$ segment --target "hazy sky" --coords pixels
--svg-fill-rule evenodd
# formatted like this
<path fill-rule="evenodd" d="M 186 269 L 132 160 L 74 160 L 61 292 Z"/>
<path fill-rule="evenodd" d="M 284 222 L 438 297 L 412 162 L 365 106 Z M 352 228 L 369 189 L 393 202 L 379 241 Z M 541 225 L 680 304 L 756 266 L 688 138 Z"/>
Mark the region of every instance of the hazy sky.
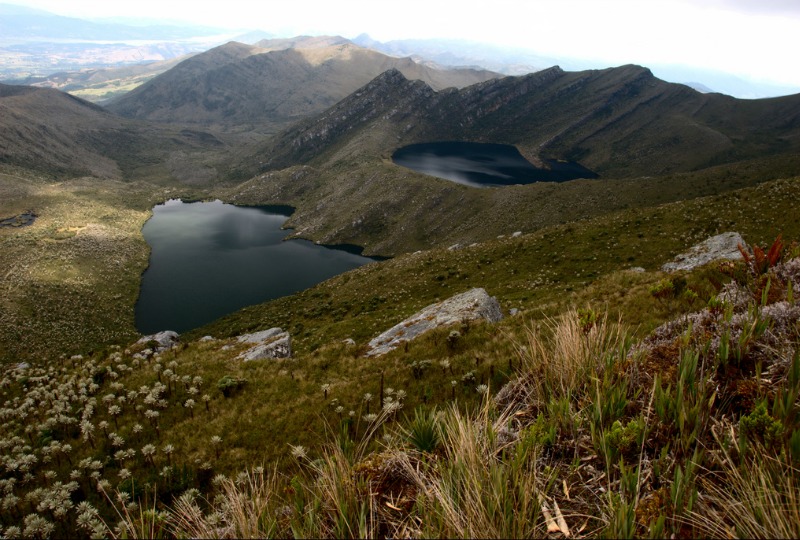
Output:
<path fill-rule="evenodd" d="M 401 0 L 119 0 L 4 0 L 71 16 L 88 17 L 130 16 L 168 19 L 241 29 L 259 29 L 283 35 L 316 34 L 336 34 L 351 38 L 364 32 L 381 41 L 406 38 L 461 38 L 529 49 L 544 56 L 581 58 L 611 65 L 634 63 L 643 65 L 676 64 L 715 69 L 759 80 L 800 86 L 800 0 Z"/>

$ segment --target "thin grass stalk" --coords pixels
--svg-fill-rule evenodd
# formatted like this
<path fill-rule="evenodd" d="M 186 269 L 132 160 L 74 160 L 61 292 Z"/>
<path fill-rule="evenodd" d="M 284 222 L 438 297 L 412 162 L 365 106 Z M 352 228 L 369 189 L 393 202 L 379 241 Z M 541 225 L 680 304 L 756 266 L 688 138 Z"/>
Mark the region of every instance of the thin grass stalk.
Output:
<path fill-rule="evenodd" d="M 376 496 L 369 486 L 354 479 L 352 467 L 353 463 L 361 461 L 367 454 L 371 442 L 391 413 L 381 409 L 380 415 L 367 427 L 365 435 L 355 448 L 353 455 L 348 455 L 341 445 L 333 443 L 326 446 L 320 458 L 309 463 L 313 479 L 300 484 L 309 500 L 303 522 L 303 528 L 296 524 L 296 531 L 310 532 L 308 525 L 325 537 L 346 537 L 371 538 L 378 535 L 380 523 L 377 510 Z"/>
<path fill-rule="evenodd" d="M 581 325 L 577 311 L 571 310 L 558 317 L 546 319 L 542 330 L 531 327 L 526 330 L 526 347 L 516 346 L 521 357 L 524 371 L 533 375 L 535 398 L 544 405 L 551 400 L 570 394 L 577 395 L 593 374 L 598 374 L 604 369 L 604 359 L 611 354 L 617 354 L 626 341 L 626 334 L 620 323 L 610 324 L 606 313 L 588 330 Z M 549 340 L 544 337 L 549 334 Z"/>
<path fill-rule="evenodd" d="M 276 527 L 271 510 L 277 506 L 279 489 L 279 478 L 276 467 L 270 474 L 251 471 L 247 474 L 245 486 L 239 487 L 234 480 L 227 478 L 221 483 L 223 496 L 226 501 L 226 521 L 230 524 L 233 537 L 238 538 L 269 537 L 273 535 Z M 269 516 L 267 521 L 268 527 L 263 526 L 265 516 Z"/>
<path fill-rule="evenodd" d="M 745 538 L 800 538 L 800 470 L 775 457 L 761 452 L 741 466 L 723 448 L 721 462 L 722 471 L 709 475 L 704 482 L 706 493 L 700 500 L 699 508 L 688 516 L 687 521 L 705 535 L 719 537 L 723 536 Z"/>
<path fill-rule="evenodd" d="M 224 533 L 224 528 L 212 526 L 206 516 L 194 500 L 190 500 L 181 496 L 169 511 L 170 516 L 169 519 L 171 532 L 178 538 L 226 538 L 230 536 Z"/>
<path fill-rule="evenodd" d="M 539 517 L 539 498 L 544 486 L 536 471 L 536 455 L 515 455 L 516 459 L 498 459 L 503 447 L 497 446 L 496 435 L 498 428 L 508 422 L 509 418 L 503 414 L 493 422 L 490 417 L 491 411 L 488 398 L 474 421 L 453 407 L 447 410 L 442 421 L 446 457 L 438 462 L 435 471 L 408 467 L 407 472 L 419 489 L 416 511 L 420 521 L 423 536 L 474 538 L 479 537 L 496 538 L 542 536 L 544 532 Z"/>
<path fill-rule="evenodd" d="M 101 491 L 112 507 L 120 520 L 118 534 L 103 521 L 107 531 L 112 538 L 148 539 L 167 538 L 166 515 L 161 513 L 157 509 L 157 502 L 154 494 L 152 508 L 143 511 L 141 502 L 137 507 L 138 515 L 132 515 L 124 504 L 117 505 L 111 496 L 103 488 Z"/>

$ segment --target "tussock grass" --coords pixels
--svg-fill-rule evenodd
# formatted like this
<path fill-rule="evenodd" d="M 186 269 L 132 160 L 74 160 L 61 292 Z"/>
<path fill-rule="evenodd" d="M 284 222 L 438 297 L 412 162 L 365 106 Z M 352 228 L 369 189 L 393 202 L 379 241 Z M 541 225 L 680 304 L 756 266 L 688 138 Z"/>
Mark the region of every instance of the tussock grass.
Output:
<path fill-rule="evenodd" d="M 703 482 L 705 496 L 699 499 L 699 509 L 686 518 L 703 534 L 712 537 L 763 538 L 798 538 L 800 534 L 800 470 L 763 449 L 741 464 L 725 451 L 720 452 L 719 469 L 709 473 Z"/>
<path fill-rule="evenodd" d="M 517 336 L 517 368 L 512 380 L 493 395 L 491 382 L 470 402 L 463 393 L 446 406 L 415 407 L 414 418 L 400 419 L 395 408 L 387 406 L 368 420 L 329 417 L 326 440 L 317 446 L 291 446 L 292 462 L 279 462 L 267 473 L 259 469 L 215 481 L 203 503 L 188 492 L 161 506 L 161 514 L 142 514 L 171 525 L 174 536 L 417 537 L 696 537 L 701 536 L 794 537 L 799 509 L 796 466 L 800 379 L 800 353 L 787 366 L 778 340 L 798 344 L 797 329 L 789 325 L 779 334 L 763 332 L 740 343 L 738 357 L 721 355 L 711 347 L 708 332 L 725 332 L 725 325 L 697 327 L 698 339 L 680 325 L 666 324 L 652 335 L 660 339 L 673 335 L 681 344 L 669 360 L 678 367 L 670 384 L 662 380 L 650 358 L 659 345 L 652 338 L 632 349 L 630 335 L 622 321 L 610 322 L 608 315 L 577 308 L 545 320 L 525 322 Z M 764 380 L 767 408 L 717 398 L 722 376 L 739 380 L 741 389 L 748 389 L 751 380 Z M 770 306 L 744 305 L 735 308 L 740 315 L 764 309 L 775 317 L 798 317 L 786 298 L 778 296 Z M 796 261 L 772 271 L 775 279 L 798 280 Z M 441 442 L 424 448 L 410 434 L 434 431 Z M 131 517 L 130 529 L 141 530 L 150 522 Z M 763 369 L 748 370 L 747 361 L 760 357 Z M 657 371 L 643 379 L 641 371 L 646 367 Z M 650 380 L 647 392 L 639 385 Z"/>
<path fill-rule="evenodd" d="M 569 310 L 555 319 L 549 318 L 536 328 L 530 327 L 526 330 L 527 345 L 520 349 L 520 355 L 523 360 L 523 372 L 529 376 L 533 384 L 533 398 L 543 406 L 550 402 L 567 397 L 583 394 L 588 381 L 594 376 L 601 377 L 606 366 L 608 355 L 618 354 L 619 348 L 624 346 L 626 341 L 626 333 L 620 322 L 610 323 L 606 312 L 598 321 L 588 321 L 575 310 Z M 597 315 L 593 311 L 591 316 Z"/>
<path fill-rule="evenodd" d="M 177 499 L 170 515 L 169 528 L 176 537 L 183 538 L 268 538 L 275 537 L 280 530 L 278 505 L 281 501 L 280 490 L 282 486 L 282 477 L 274 468 L 266 472 L 262 466 L 240 473 L 235 479 L 221 476 L 216 484 L 217 494 L 212 501 L 200 499 L 192 494 L 185 494 Z M 203 511 L 201 504 L 210 510 Z"/>
<path fill-rule="evenodd" d="M 552 481 L 539 467 L 539 450 L 535 444 L 519 444 L 512 448 L 513 439 L 505 438 L 510 417 L 507 413 L 491 418 L 488 398 L 475 417 L 465 414 L 453 405 L 441 417 L 444 455 L 428 469 L 405 466 L 418 490 L 415 512 L 418 516 L 420 537 L 495 538 L 542 537 L 547 530 L 542 516 L 541 502 Z"/>

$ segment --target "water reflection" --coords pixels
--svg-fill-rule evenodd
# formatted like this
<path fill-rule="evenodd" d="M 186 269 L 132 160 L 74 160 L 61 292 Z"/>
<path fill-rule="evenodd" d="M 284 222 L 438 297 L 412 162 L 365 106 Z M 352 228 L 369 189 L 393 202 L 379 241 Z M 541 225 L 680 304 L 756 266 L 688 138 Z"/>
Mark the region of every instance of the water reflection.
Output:
<path fill-rule="evenodd" d="M 546 168 L 536 167 L 524 158 L 515 147 L 510 145 L 464 142 L 437 142 L 410 145 L 397 150 L 392 157 L 393 163 L 436 177 L 475 187 L 493 187 L 540 182 L 561 182 L 578 178 L 598 178 L 597 174 L 576 163 L 556 160 L 545 160 Z"/>
<path fill-rule="evenodd" d="M 182 332 L 205 324 L 245 306 L 295 293 L 331 277 L 371 261 L 371 259 L 341 250 L 328 248 L 303 240 L 282 241 L 287 232 L 280 229 L 289 215 L 254 207 L 241 207 L 225 204 L 219 201 L 187 204 L 180 201 L 168 201 L 153 208 L 153 216 L 143 227 L 143 234 L 151 249 L 150 266 L 143 275 L 139 299 L 136 306 L 136 326 L 141 333 L 151 333 L 168 329 Z"/>

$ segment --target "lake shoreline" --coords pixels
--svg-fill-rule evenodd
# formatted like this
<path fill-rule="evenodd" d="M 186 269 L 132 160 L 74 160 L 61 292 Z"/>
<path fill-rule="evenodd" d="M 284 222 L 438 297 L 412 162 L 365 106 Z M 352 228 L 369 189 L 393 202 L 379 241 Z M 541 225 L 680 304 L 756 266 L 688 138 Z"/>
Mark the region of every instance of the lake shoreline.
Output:
<path fill-rule="evenodd" d="M 391 159 L 394 164 L 425 174 L 476 188 L 497 188 L 541 182 L 554 182 L 559 183 L 577 179 L 596 179 L 600 176 L 576 162 L 556 159 L 539 159 L 543 167 L 536 166 L 523 156 L 515 146 L 506 144 L 482 143 L 455 141 L 443 141 L 408 145 L 397 149 L 392 155 Z"/>
<path fill-rule="evenodd" d="M 219 201 L 186 203 L 178 199 L 171 199 L 153 207 L 152 214 L 142 228 L 142 234 L 150 249 L 148 264 L 141 276 L 139 292 L 135 309 L 135 324 L 137 331 L 144 335 L 164 330 L 186 332 L 245 307 L 297 293 L 341 273 L 376 260 L 362 255 L 363 247 L 347 244 L 327 246 L 303 239 L 290 243 L 283 225 L 295 209 L 285 205 L 240 206 Z"/>

